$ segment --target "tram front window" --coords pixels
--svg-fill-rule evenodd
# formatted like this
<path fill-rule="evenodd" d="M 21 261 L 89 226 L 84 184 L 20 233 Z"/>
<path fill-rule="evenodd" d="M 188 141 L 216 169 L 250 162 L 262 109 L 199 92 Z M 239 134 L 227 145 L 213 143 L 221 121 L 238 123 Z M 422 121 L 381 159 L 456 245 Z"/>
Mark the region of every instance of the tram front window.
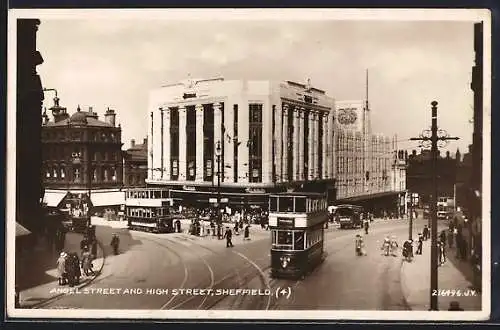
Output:
<path fill-rule="evenodd" d="M 293 235 L 291 231 L 280 230 L 276 230 L 273 236 L 273 247 L 277 249 L 284 250 L 292 250 L 293 248 Z"/>
<path fill-rule="evenodd" d="M 304 250 L 304 232 L 294 232 L 294 250 Z"/>

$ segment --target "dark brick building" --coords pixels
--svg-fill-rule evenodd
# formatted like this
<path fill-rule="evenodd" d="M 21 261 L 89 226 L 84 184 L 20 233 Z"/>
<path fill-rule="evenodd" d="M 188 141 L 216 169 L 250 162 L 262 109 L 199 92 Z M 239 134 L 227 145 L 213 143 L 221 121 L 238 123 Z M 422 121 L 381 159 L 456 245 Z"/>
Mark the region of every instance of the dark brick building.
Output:
<path fill-rule="evenodd" d="M 424 150 L 418 155 L 414 149 L 408 157 L 407 177 L 407 181 L 406 185 L 409 192 L 420 194 L 422 203 L 429 203 L 432 192 L 432 163 L 430 150 Z M 454 185 L 456 184 L 457 160 L 456 158 L 451 157 L 448 151 L 444 157 L 439 154 L 437 164 L 438 180 L 438 197 L 454 197 Z"/>
<path fill-rule="evenodd" d="M 70 195 L 84 203 L 88 203 L 88 191 L 91 191 L 90 207 L 97 207 L 118 206 L 122 204 L 119 199 L 120 191 L 123 187 L 123 161 L 121 149 L 121 127 L 115 124 L 116 114 L 114 110 L 107 109 L 104 121 L 100 120 L 98 114 L 91 108 L 84 112 L 78 107 L 77 111 L 70 116 L 64 107 L 59 106 L 59 100 L 56 95 L 54 99 L 54 106 L 49 109 L 53 116 L 53 121 L 49 120 L 49 116 L 44 112 L 43 116 L 42 131 L 43 157 L 42 174 L 44 185 L 46 189 L 46 202 L 48 206 L 61 207 L 65 205 L 64 198 L 69 198 Z M 68 192 L 72 193 L 66 196 Z"/>
<path fill-rule="evenodd" d="M 123 171 L 124 175 L 123 180 L 125 187 L 145 187 L 146 183 L 145 181 L 147 177 L 147 151 L 148 149 L 147 138 L 143 139 L 143 144 L 136 144 L 135 140 L 131 140 L 131 147 L 124 152 L 124 162 Z"/>

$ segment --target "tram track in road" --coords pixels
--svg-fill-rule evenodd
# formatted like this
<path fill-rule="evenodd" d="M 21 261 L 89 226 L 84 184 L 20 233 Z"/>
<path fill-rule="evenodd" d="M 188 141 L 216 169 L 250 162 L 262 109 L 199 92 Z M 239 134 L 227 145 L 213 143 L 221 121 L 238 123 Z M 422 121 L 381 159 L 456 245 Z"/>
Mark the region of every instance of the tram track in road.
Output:
<path fill-rule="evenodd" d="M 235 281 L 237 284 L 236 288 L 242 287 L 251 281 L 257 275 L 255 266 L 251 264 L 245 267 L 236 267 L 228 272 L 225 276 L 216 282 L 212 282 L 210 287 L 211 289 L 222 288 L 227 288 L 228 286 L 233 289 Z M 197 308 L 210 309 L 216 306 L 224 300 L 230 297 L 230 295 L 205 295 L 202 303 Z M 227 252 L 223 253 L 200 244 L 193 240 L 191 243 L 198 248 L 206 250 L 214 256 L 218 256 L 227 257 Z M 200 298 L 197 296 L 191 296 L 186 299 L 175 306 L 171 309 L 176 309 L 181 307 L 185 307 L 185 305 Z M 262 278 L 263 284 L 266 278 Z M 231 251 L 237 255 L 237 252 Z M 208 266 L 209 263 L 205 260 Z"/>

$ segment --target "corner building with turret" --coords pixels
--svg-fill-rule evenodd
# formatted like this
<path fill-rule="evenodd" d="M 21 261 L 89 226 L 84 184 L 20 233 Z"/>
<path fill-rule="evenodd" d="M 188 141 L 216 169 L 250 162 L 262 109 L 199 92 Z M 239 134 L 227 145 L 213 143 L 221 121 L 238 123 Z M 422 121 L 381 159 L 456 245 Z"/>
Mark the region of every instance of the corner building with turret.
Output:
<path fill-rule="evenodd" d="M 47 206 L 72 211 L 79 208 L 83 213 L 90 212 L 100 212 L 106 209 L 119 209 L 124 203 L 123 180 L 123 163 L 121 135 L 121 126 L 116 124 L 116 112 L 108 108 L 104 115 L 104 120 L 100 120 L 98 115 L 91 107 L 86 112 L 79 108 L 70 116 L 66 108 L 59 105 L 59 99 L 56 95 L 54 99 L 54 105 L 49 110 L 52 114 L 52 121 L 46 110 L 42 117 L 42 180 L 45 191 L 44 202 Z"/>

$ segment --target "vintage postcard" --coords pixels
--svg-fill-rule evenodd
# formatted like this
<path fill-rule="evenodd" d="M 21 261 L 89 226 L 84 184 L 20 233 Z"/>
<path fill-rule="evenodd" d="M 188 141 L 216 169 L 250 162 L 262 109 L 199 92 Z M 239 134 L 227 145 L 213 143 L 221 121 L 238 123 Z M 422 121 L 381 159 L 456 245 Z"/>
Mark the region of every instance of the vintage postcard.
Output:
<path fill-rule="evenodd" d="M 13 10 L 9 12 L 7 244 L 7 307 L 9 317 L 45 318 L 198 319 L 221 320 L 484 320 L 490 316 L 490 209 L 491 19 L 488 10 L 303 9 L 89 10 Z"/>

